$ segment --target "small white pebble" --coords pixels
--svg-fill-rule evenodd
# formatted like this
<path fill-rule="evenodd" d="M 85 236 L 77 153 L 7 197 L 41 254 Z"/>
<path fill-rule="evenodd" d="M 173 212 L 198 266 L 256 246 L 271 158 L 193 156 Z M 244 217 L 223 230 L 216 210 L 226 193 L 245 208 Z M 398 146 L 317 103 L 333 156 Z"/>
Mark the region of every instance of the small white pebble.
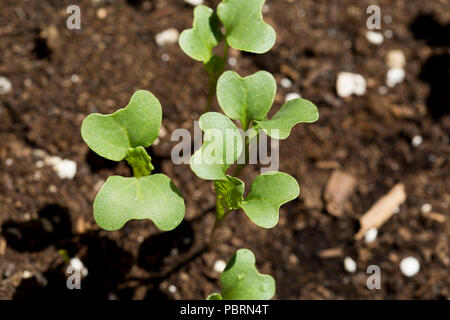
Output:
<path fill-rule="evenodd" d="M 351 258 L 350 257 L 346 257 L 344 260 L 344 268 L 347 272 L 351 273 L 355 273 L 357 269 L 357 266 L 355 261 Z"/>
<path fill-rule="evenodd" d="M 405 73 L 404 69 L 400 68 L 390 68 L 387 73 L 386 83 L 389 87 L 393 87 L 403 82 L 405 78 Z"/>
<path fill-rule="evenodd" d="M 140 234 L 137 238 L 137 242 L 140 243 L 142 243 L 144 241 L 144 237 L 141 235 Z"/>
<path fill-rule="evenodd" d="M 237 64 L 237 59 L 234 57 L 230 57 L 228 60 L 228 64 L 231 66 L 236 66 Z"/>
<path fill-rule="evenodd" d="M 22 277 L 24 279 L 28 279 L 32 277 L 33 275 L 30 271 L 26 270 L 24 272 L 23 270 Z"/>
<path fill-rule="evenodd" d="M 71 160 L 65 159 L 64 159 L 54 165 L 53 167 L 60 179 L 73 179 L 76 174 L 77 168 L 76 162 Z"/>
<path fill-rule="evenodd" d="M 56 186 L 52 185 L 50 185 L 48 189 L 50 191 L 48 192 L 55 193 L 57 192 L 57 190 Z"/>
<path fill-rule="evenodd" d="M 9 79 L 3 76 L 0 76 L 0 95 L 8 93 L 11 90 L 12 86 L 12 85 Z"/>
<path fill-rule="evenodd" d="M 288 78 L 282 78 L 280 82 L 281 86 L 285 88 L 290 88 L 292 85 L 292 81 Z"/>
<path fill-rule="evenodd" d="M 175 256 L 179 254 L 179 250 L 176 248 L 172 248 L 170 252 L 171 257 L 172 256 Z"/>
<path fill-rule="evenodd" d="M 386 63 L 389 68 L 404 68 L 406 61 L 405 55 L 404 54 L 402 50 L 391 50 L 387 53 L 386 58 Z"/>
<path fill-rule="evenodd" d="M 161 60 L 164 62 L 170 61 L 169 60 L 170 58 L 169 54 L 165 53 L 164 52 L 161 56 Z"/>
<path fill-rule="evenodd" d="M 80 78 L 77 74 L 72 74 L 70 78 L 73 83 L 77 83 L 78 82 Z"/>
<path fill-rule="evenodd" d="M 301 98 L 301 95 L 299 93 L 293 92 L 292 93 L 288 93 L 285 97 L 285 102 L 287 102 L 294 99 Z"/>
<path fill-rule="evenodd" d="M 366 37 L 369 42 L 376 45 L 379 45 L 383 43 L 384 38 L 382 33 L 370 31 L 367 31 L 366 33 Z"/>
<path fill-rule="evenodd" d="M 222 273 L 224 270 L 226 266 L 226 262 L 223 260 L 216 260 L 214 264 L 214 266 L 213 268 L 215 272 Z"/>
<path fill-rule="evenodd" d="M 432 208 L 432 205 L 428 203 L 426 203 L 422 205 L 421 208 L 421 212 L 425 214 L 431 212 Z"/>
<path fill-rule="evenodd" d="M 178 41 L 179 33 L 177 29 L 173 28 L 169 28 L 157 34 L 155 38 L 156 42 L 159 46 L 163 46 L 173 44 L 177 42 Z"/>
<path fill-rule="evenodd" d="M 400 213 L 400 207 L 398 206 L 394 208 L 394 214 L 396 214 Z"/>
<path fill-rule="evenodd" d="M 415 275 L 419 272 L 420 268 L 420 264 L 418 260 L 414 257 L 409 256 L 403 259 L 400 263 L 400 267 L 401 271 L 405 276 L 410 277 L 414 276 Z"/>
<path fill-rule="evenodd" d="M 368 230 L 365 235 L 365 242 L 367 243 L 371 243 L 375 241 L 377 237 L 378 233 L 378 230 L 376 228 L 372 228 Z"/>
<path fill-rule="evenodd" d="M 412 146 L 417 147 L 419 147 L 423 142 L 423 138 L 421 137 L 423 136 L 418 135 L 414 136 L 411 142 Z"/>
<path fill-rule="evenodd" d="M 203 5 L 202 4 L 204 3 L 203 0 L 184 0 L 184 2 L 193 6 Z"/>
<path fill-rule="evenodd" d="M 365 93 L 367 85 L 366 81 L 362 75 L 354 73 L 346 72 L 339 72 L 337 79 L 336 88 L 337 92 L 340 97 L 348 97 L 353 94 L 361 96 Z"/>
<path fill-rule="evenodd" d="M 35 162 L 36 167 L 38 168 L 42 168 L 44 166 L 44 162 L 41 160 L 39 160 Z"/>
<path fill-rule="evenodd" d="M 177 287 L 175 285 L 171 285 L 168 287 L 168 291 L 171 293 L 175 293 L 177 291 Z"/>
<path fill-rule="evenodd" d="M 392 16 L 389 15 L 385 15 L 383 18 L 385 23 L 388 24 L 390 24 L 392 21 Z"/>
<path fill-rule="evenodd" d="M 262 13 L 267 14 L 270 10 L 270 6 L 268 4 L 264 4 L 262 8 Z"/>
<path fill-rule="evenodd" d="M 14 160 L 10 158 L 8 158 L 5 160 L 5 164 L 8 166 L 11 166 L 14 162 Z"/>

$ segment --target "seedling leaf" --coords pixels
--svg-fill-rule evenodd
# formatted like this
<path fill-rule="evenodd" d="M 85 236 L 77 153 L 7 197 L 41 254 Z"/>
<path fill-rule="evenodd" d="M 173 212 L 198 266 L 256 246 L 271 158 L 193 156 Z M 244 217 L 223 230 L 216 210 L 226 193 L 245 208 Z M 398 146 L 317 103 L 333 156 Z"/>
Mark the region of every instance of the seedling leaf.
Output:
<path fill-rule="evenodd" d="M 250 219 L 257 225 L 264 228 L 272 228 L 278 223 L 279 217 L 279 209 L 281 205 L 296 198 L 299 195 L 300 191 L 297 181 L 288 174 L 280 172 L 266 172 L 256 177 L 252 184 L 250 192 L 242 203 L 241 207 Z"/>
<path fill-rule="evenodd" d="M 193 59 L 204 62 L 205 64 L 211 59 L 213 48 L 221 41 L 222 37 L 219 26 L 219 22 L 217 17 L 211 8 L 203 5 L 195 6 L 194 14 L 193 28 L 185 30 L 182 32 L 179 38 L 179 45 L 184 52 Z"/>
<path fill-rule="evenodd" d="M 270 120 L 256 121 L 259 127 L 265 131 L 267 135 L 277 139 L 286 139 L 290 134 L 292 128 L 299 123 L 312 123 L 319 119 L 319 114 L 316 106 L 308 100 L 298 98 L 286 102 L 274 116 Z"/>
<path fill-rule="evenodd" d="M 204 142 L 201 148 L 195 152 L 190 161 L 191 170 L 199 177 L 206 180 L 227 180 L 225 173 L 228 168 L 237 160 L 242 151 L 242 138 L 239 131 L 233 122 L 224 115 L 216 112 L 209 112 L 202 115 L 199 120 L 199 125 L 204 133 Z"/>
<path fill-rule="evenodd" d="M 276 36 L 274 29 L 263 20 L 261 11 L 265 0 L 223 0 L 219 5 L 217 9 L 217 13 L 225 28 L 225 34 L 227 43 L 232 47 L 239 50 L 255 53 L 264 53 L 270 50 L 273 46 L 275 42 Z"/>
<path fill-rule="evenodd" d="M 235 71 L 227 71 L 219 78 L 217 86 L 217 96 L 219 104 L 226 115 L 232 119 L 240 120 L 243 128 L 247 129 L 249 123 L 253 120 L 266 120 L 267 114 L 271 107 L 276 93 L 276 84 L 275 80 L 271 74 L 265 71 L 260 71 L 252 75 L 242 78 Z"/>
<path fill-rule="evenodd" d="M 275 280 L 269 275 L 260 274 L 255 266 L 255 256 L 249 249 L 239 249 L 230 260 L 227 265 L 221 276 L 222 291 L 221 296 L 224 300 L 269 300 L 275 295 Z"/>
<path fill-rule="evenodd" d="M 206 300 L 223 300 L 222 296 L 220 296 L 222 295 L 218 293 L 214 293 L 210 295 L 209 295 Z"/>
<path fill-rule="evenodd" d="M 138 178 L 144 176 L 150 175 L 154 168 L 151 162 L 151 158 L 146 151 L 142 146 L 139 146 L 135 148 L 129 148 L 126 158 L 125 158 L 128 163 L 133 169 L 133 175 Z"/>
<path fill-rule="evenodd" d="M 118 176 L 110 176 L 99 192 L 94 202 L 94 219 L 101 228 L 110 231 L 118 230 L 123 227 L 126 222 L 132 219 L 148 219 L 152 220 L 158 229 L 165 231 L 171 230 L 180 224 L 184 216 L 185 208 L 184 201 L 180 193 L 176 187 L 167 176 L 160 174 L 155 174 L 138 178 L 135 177 L 129 178 Z"/>
<path fill-rule="evenodd" d="M 238 178 L 227 175 L 227 180 L 218 180 L 214 181 L 214 188 L 217 195 L 217 204 L 219 212 L 223 212 L 224 208 L 227 208 L 231 210 L 238 209 L 240 208 L 240 205 L 243 200 L 244 186 L 244 182 Z"/>
<path fill-rule="evenodd" d="M 134 148 L 139 146 L 146 147 L 150 146 L 158 136 L 162 118 L 161 106 L 158 100 L 149 92 L 144 90 L 140 90 L 133 95 L 129 103 L 125 108 L 121 109 L 110 115 L 104 115 L 96 113 L 90 115 L 84 119 L 81 129 L 82 138 L 93 151 L 99 155 L 110 160 L 119 161 L 124 159 L 127 155 L 129 148 Z"/>

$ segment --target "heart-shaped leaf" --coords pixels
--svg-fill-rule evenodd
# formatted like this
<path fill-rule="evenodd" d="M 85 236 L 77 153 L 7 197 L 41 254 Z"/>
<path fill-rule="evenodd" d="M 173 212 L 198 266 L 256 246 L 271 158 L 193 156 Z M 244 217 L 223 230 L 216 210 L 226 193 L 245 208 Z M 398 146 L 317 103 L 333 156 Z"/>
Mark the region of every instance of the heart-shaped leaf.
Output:
<path fill-rule="evenodd" d="M 218 19 L 211 8 L 203 5 L 195 6 L 194 13 L 193 29 L 184 30 L 179 37 L 179 44 L 181 48 L 187 55 L 196 60 L 202 61 L 206 64 L 211 58 L 213 56 L 212 52 L 214 47 L 221 41 L 222 35 L 220 31 Z"/>
<path fill-rule="evenodd" d="M 204 132 L 204 142 L 201 148 L 195 152 L 190 161 L 191 170 L 199 177 L 206 180 L 227 180 L 225 173 L 228 168 L 237 160 L 242 151 L 242 138 L 240 132 L 232 121 L 224 115 L 216 112 L 209 112 L 202 115 L 199 120 L 199 126 Z"/>
<path fill-rule="evenodd" d="M 267 114 L 271 107 L 276 93 L 276 84 L 275 80 L 271 74 L 265 71 L 260 71 L 252 75 L 242 78 L 235 71 L 227 71 L 221 75 L 218 81 L 217 88 L 217 96 L 219 104 L 226 115 L 232 119 L 240 120 L 243 128 L 247 129 L 249 123 L 253 120 L 266 120 Z"/>
<path fill-rule="evenodd" d="M 95 220 L 100 227 L 109 231 L 117 230 L 123 227 L 126 222 L 132 219 L 148 219 L 152 220 L 158 229 L 165 231 L 171 230 L 180 224 L 184 216 L 185 210 L 184 200 L 176 187 L 167 176 L 160 174 L 156 174 L 137 178 L 127 178 L 119 176 L 110 176 L 99 192 L 94 202 L 94 216 Z"/>
<path fill-rule="evenodd" d="M 264 228 L 272 228 L 278 223 L 279 217 L 279 209 L 281 205 L 296 198 L 300 194 L 300 189 L 296 180 L 288 174 L 280 172 L 266 172 L 256 177 L 252 184 L 251 189 L 245 200 L 241 203 L 241 207 L 250 219 L 257 225 Z"/>
<path fill-rule="evenodd" d="M 221 276 L 222 293 L 220 294 L 216 293 L 209 296 L 208 300 L 269 300 L 275 295 L 275 280 L 269 275 L 260 274 L 255 266 L 255 256 L 249 249 L 239 249 L 230 260 L 227 265 Z"/>
<path fill-rule="evenodd" d="M 263 21 L 262 14 L 262 6 L 266 0 L 224 0 L 218 5 L 217 12 L 219 17 L 225 27 L 226 34 L 225 34 L 227 43 L 232 47 L 239 50 L 255 53 L 264 53 L 270 50 L 273 46 L 276 39 L 276 35 L 274 29 L 269 25 Z"/>
<path fill-rule="evenodd" d="M 140 146 L 147 147 L 153 143 L 158 136 L 162 118 L 161 104 L 149 91 L 141 90 L 135 93 L 126 107 L 110 115 L 104 115 L 96 113 L 90 115 L 84 119 L 81 129 L 82 138 L 93 151 L 99 155 L 110 160 L 119 161 L 124 159 L 127 155 L 129 148 L 134 148 Z"/>
<path fill-rule="evenodd" d="M 290 134 L 291 129 L 298 123 L 312 123 L 319 119 L 319 114 L 316 106 L 308 100 L 298 98 L 286 102 L 274 116 L 270 120 L 256 121 L 259 127 L 263 129 L 266 133 L 268 135 L 276 139 L 286 139 Z"/>

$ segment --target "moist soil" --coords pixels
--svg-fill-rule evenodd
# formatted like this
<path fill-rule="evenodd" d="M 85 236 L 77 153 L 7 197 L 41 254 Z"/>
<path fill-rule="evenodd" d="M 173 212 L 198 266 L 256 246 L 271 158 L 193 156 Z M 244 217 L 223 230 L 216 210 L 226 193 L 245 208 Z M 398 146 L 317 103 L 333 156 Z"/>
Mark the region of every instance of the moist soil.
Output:
<path fill-rule="evenodd" d="M 227 261 L 238 248 L 249 248 L 254 252 L 259 271 L 273 275 L 277 283 L 276 299 L 448 299 L 450 295 L 448 219 L 450 198 L 449 31 L 450 1 L 379 1 L 382 16 L 380 32 L 386 35 L 383 43 L 377 47 L 366 39 L 366 9 L 373 1 L 270 0 L 264 18 L 277 30 L 277 44 L 265 55 L 244 54 L 231 50 L 236 64 L 226 66 L 245 76 L 262 69 L 272 72 L 278 81 L 288 77 L 293 83 L 290 89 L 279 86 L 273 110 L 281 106 L 287 93 L 296 92 L 318 105 L 321 119 L 315 123 L 296 126 L 288 139 L 280 142 L 280 169 L 299 180 L 301 197 L 281 207 L 279 224 L 273 229 L 258 229 L 241 211 L 230 214 L 215 236 L 213 250 L 205 250 L 205 242 L 214 221 L 214 195 L 211 183 L 196 178 L 187 165 L 172 165 L 170 133 L 177 128 L 192 130 L 206 103 L 207 78 L 201 64 L 188 58 L 176 44 L 157 46 L 155 34 L 172 27 L 180 31 L 192 25 L 192 7 L 180 0 L 15 1 L 0 0 L 0 74 L 12 82 L 12 90 L 0 97 L 0 299 L 19 299 L 70 297 L 108 299 L 201 299 L 220 289 L 219 276 L 213 266 L 218 259 Z M 92 214 L 92 203 L 99 188 L 109 175 L 132 175 L 127 164 L 108 161 L 91 152 L 81 139 L 80 126 L 84 117 L 93 112 L 110 113 L 126 105 L 132 93 L 139 89 L 149 89 L 162 103 L 164 128 L 158 144 L 149 148 L 156 170 L 171 177 L 186 199 L 186 220 L 172 232 L 160 233 L 150 221 L 130 221 L 121 231 L 107 232 L 96 227 Z M 398 211 L 378 231 L 378 238 L 371 244 L 353 239 L 359 228 L 358 219 L 399 181 L 405 185 L 407 198 Z M 330 175 L 337 169 L 357 178 L 357 184 L 339 218 L 327 212 L 323 194 Z M 343 70 L 364 75 L 368 85 L 366 94 L 343 99 L 337 96 L 335 86 L 337 74 Z M 392 49 L 401 49 L 406 57 L 406 80 L 393 88 L 386 88 L 386 53 Z M 80 258 L 88 269 L 80 290 L 67 290 L 66 283 L 67 256 Z M 77 161 L 77 172 L 74 179 L 61 179 L 43 160 L 47 154 Z M 66 8 L 75 2 L 81 7 L 81 30 L 67 30 L 66 25 Z M 399 262 L 409 255 L 420 260 L 421 269 L 415 277 L 407 278 L 400 271 Z M 381 269 L 381 290 L 368 290 L 366 268 L 377 264 Z M 259 166 L 248 166 L 241 173 L 247 186 L 259 172 Z M 343 267 L 344 257 L 350 257 L 357 262 L 357 271 L 349 274 Z M 433 215 L 422 214 L 421 206 L 431 203 Z M 424 139 L 418 147 L 410 143 L 416 135 Z M 215 7 L 218 1 L 205 1 Z M 219 111 L 216 101 L 212 109 Z"/>

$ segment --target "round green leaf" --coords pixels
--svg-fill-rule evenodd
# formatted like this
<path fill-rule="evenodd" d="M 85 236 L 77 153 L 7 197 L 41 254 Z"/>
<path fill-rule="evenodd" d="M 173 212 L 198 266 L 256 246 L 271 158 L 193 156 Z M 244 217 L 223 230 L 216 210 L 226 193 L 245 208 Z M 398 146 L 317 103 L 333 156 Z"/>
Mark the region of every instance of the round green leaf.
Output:
<path fill-rule="evenodd" d="M 251 189 L 245 200 L 241 203 L 241 207 L 250 219 L 257 225 L 264 228 L 272 228 L 278 223 L 279 217 L 279 209 L 281 205 L 298 197 L 300 189 L 296 180 L 288 174 L 281 172 L 266 172 L 256 177 L 252 184 Z"/>
<path fill-rule="evenodd" d="M 277 139 L 286 139 L 290 134 L 292 128 L 299 123 L 311 123 L 316 121 L 319 117 L 318 108 L 312 103 L 305 99 L 297 98 L 286 102 L 274 116 L 270 120 L 256 121 L 259 127 L 265 131 L 267 135 Z"/>
<path fill-rule="evenodd" d="M 144 90 L 139 90 L 133 95 L 129 103 L 125 108 L 121 109 L 110 115 L 104 115 L 96 113 L 90 115 L 84 119 L 81 129 L 82 138 L 93 151 L 101 156 L 114 161 L 120 161 L 126 157 L 129 148 L 134 148 L 139 146 L 146 147 L 150 146 L 158 136 L 162 118 L 161 106 L 158 100 L 149 92 Z"/>
<path fill-rule="evenodd" d="M 158 229 L 165 231 L 171 230 L 180 224 L 184 216 L 185 210 L 184 200 L 177 188 L 168 177 L 162 174 L 157 174 L 138 178 L 127 178 L 119 176 L 110 176 L 99 192 L 94 202 L 94 218 L 98 225 L 102 228 L 109 231 L 117 230 L 123 227 L 126 222 L 132 219 L 148 219 L 152 220 Z"/>
<path fill-rule="evenodd" d="M 269 300 L 275 295 L 275 280 L 269 275 L 264 275 L 259 273 L 255 266 L 255 256 L 249 249 L 239 249 L 230 260 L 227 265 L 221 276 L 222 291 L 221 296 L 224 300 Z"/>
<path fill-rule="evenodd" d="M 239 50 L 255 53 L 264 53 L 270 50 L 274 45 L 276 38 L 276 34 L 273 28 L 263 21 L 261 10 L 265 0 L 224 0 L 218 5 L 217 12 L 219 17 L 225 27 L 227 43 L 232 47 Z"/>
<path fill-rule="evenodd" d="M 199 177 L 206 180 L 227 180 L 225 173 L 228 168 L 237 160 L 242 151 L 242 138 L 238 129 L 232 121 L 224 115 L 216 112 L 209 112 L 202 115 L 199 120 L 199 125 L 204 133 L 204 142 L 201 148 L 195 152 L 190 161 L 191 170 Z"/>
<path fill-rule="evenodd" d="M 193 29 L 184 30 L 179 37 L 179 45 L 184 52 L 193 59 L 207 63 L 212 56 L 213 48 L 221 41 L 222 35 L 220 31 L 218 19 L 211 8 L 203 5 L 195 6 L 194 13 Z"/>
<path fill-rule="evenodd" d="M 232 119 L 240 120 L 243 128 L 247 128 L 248 124 L 253 120 L 262 120 L 266 118 L 274 100 L 276 92 L 276 82 L 273 76 L 269 73 L 265 71 L 259 71 L 252 75 L 242 78 L 235 71 L 227 71 L 221 75 L 218 81 L 217 88 L 217 97 L 219 104 L 226 115 Z"/>

